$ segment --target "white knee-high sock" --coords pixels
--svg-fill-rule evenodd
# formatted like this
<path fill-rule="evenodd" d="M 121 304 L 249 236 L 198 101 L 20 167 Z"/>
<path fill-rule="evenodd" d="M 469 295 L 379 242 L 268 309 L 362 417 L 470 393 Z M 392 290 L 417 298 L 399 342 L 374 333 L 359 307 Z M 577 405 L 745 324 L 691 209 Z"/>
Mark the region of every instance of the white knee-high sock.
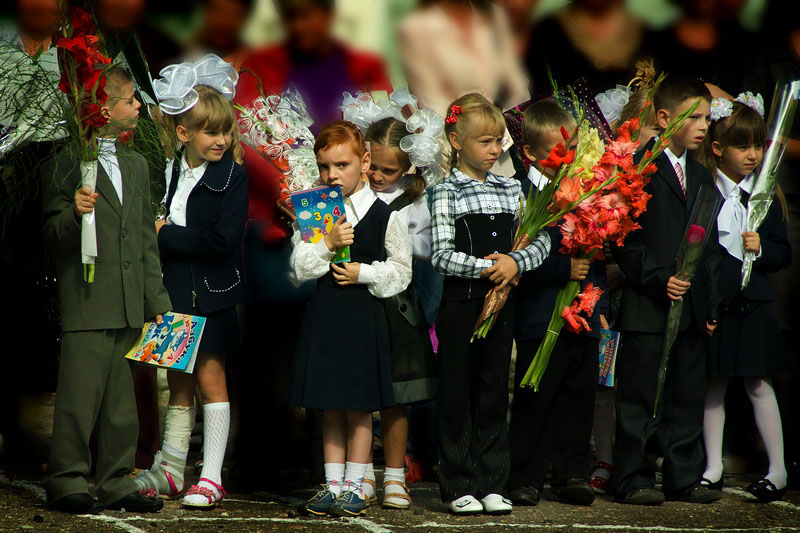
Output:
<path fill-rule="evenodd" d="M 204 442 L 203 465 L 201 476 L 221 485 L 221 472 L 227 444 L 230 422 L 230 402 L 217 402 L 203 405 L 204 431 Z"/>
<path fill-rule="evenodd" d="M 702 476 L 712 482 L 720 481 L 723 473 L 722 452 L 723 435 L 725 420 L 725 408 L 724 404 L 728 381 L 728 377 L 713 377 L 708 380 L 704 414 L 703 435 L 706 454 L 706 469 Z"/>
<path fill-rule="evenodd" d="M 756 425 L 765 447 L 769 463 L 769 470 L 766 478 L 774 484 L 778 490 L 785 487 L 787 482 L 787 473 L 785 467 L 782 428 L 779 409 L 770 378 L 745 378 L 744 382 L 746 391 L 753 406 Z"/>

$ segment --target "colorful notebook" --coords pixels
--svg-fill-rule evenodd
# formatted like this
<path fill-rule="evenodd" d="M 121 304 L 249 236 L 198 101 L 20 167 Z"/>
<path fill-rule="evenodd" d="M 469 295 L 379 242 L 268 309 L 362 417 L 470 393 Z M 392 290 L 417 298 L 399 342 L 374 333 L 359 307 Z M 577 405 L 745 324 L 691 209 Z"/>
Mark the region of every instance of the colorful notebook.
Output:
<path fill-rule="evenodd" d="M 290 196 L 301 232 L 302 239 L 306 242 L 316 243 L 329 233 L 340 216 L 346 213 L 343 195 L 339 186 L 333 187 L 320 187 L 290 194 Z M 350 248 L 348 246 L 338 250 L 336 255 L 332 261 L 334 263 L 350 262 Z"/>
<path fill-rule="evenodd" d="M 617 353 L 619 347 L 620 333 L 616 331 L 603 329 L 599 329 L 601 336 L 599 347 L 599 376 L 598 385 L 609 387 L 614 387 L 615 366 Z"/>
<path fill-rule="evenodd" d="M 144 326 L 138 341 L 128 353 L 126 358 L 142 364 L 188 373 L 193 371 L 206 319 L 205 317 L 170 312 L 163 315 L 163 321 L 160 326 L 153 322 L 147 322 Z"/>

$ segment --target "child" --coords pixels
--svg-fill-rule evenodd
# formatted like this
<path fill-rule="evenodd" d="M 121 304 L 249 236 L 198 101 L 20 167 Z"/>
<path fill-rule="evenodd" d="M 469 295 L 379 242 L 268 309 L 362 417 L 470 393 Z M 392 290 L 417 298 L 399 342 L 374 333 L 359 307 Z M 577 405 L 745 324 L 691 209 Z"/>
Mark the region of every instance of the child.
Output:
<path fill-rule="evenodd" d="M 382 505 L 389 508 L 408 509 L 412 502 L 405 481 L 404 467 L 408 437 L 408 421 L 405 411 L 405 405 L 434 399 L 436 383 L 433 366 L 433 353 L 427 326 L 410 288 L 401 294 L 385 300 L 390 337 L 394 396 L 398 406 L 381 411 L 381 429 L 386 465 L 383 484 L 384 495 Z M 371 188 L 377 196 L 397 212 L 408 229 L 411 240 L 413 259 L 421 261 L 430 261 L 430 214 L 424 194 L 425 182 L 421 174 L 407 174 L 411 166 L 409 155 L 400 148 L 401 142 L 409 133 L 404 122 L 388 117 L 369 125 L 364 139 L 369 143 L 371 160 L 367 174 Z M 374 471 L 370 462 L 365 479 L 365 493 L 370 490 L 369 481 L 374 482 Z"/>
<path fill-rule="evenodd" d="M 756 110 L 735 101 L 729 116 L 713 121 L 708 136 L 701 150 L 702 160 L 715 175 L 717 188 L 725 200 L 718 217 L 719 243 L 724 249 L 719 282 L 722 300 L 719 332 L 711 340 L 709 346 L 709 380 L 706 398 L 703 432 L 706 452 L 706 466 L 702 483 L 720 490 L 723 484 L 722 442 L 725 417 L 725 395 L 729 377 L 742 375 L 746 391 L 754 408 L 756 423 L 769 459 L 769 471 L 765 477 L 747 487 L 748 492 L 765 502 L 781 499 L 785 491 L 787 475 L 784 463 L 781 419 L 770 376 L 788 371 L 790 367 L 785 344 L 770 302 L 775 299 L 767 274 L 788 267 L 791 262 L 791 248 L 787 238 L 785 201 L 779 189 L 766 219 L 757 232 L 746 232 L 747 201 L 756 179 L 754 172 L 762 161 L 766 136 L 766 123 Z M 744 291 L 740 290 L 742 262 L 745 252 L 757 253 L 749 284 Z"/>
<path fill-rule="evenodd" d="M 615 124 L 615 128 L 617 128 L 632 118 L 639 117 L 643 108 L 646 107 L 643 119 L 640 124 L 639 136 L 638 139 L 640 143 L 637 149 L 637 152 L 641 151 L 658 133 L 655 115 L 652 104 L 646 106 L 651 87 L 645 86 L 632 93 L 628 101 L 622 108 L 619 119 Z"/>
<path fill-rule="evenodd" d="M 296 406 L 323 411 L 323 449 L 326 486 L 298 509 L 301 513 L 315 515 L 358 516 L 364 513 L 366 503 L 362 485 L 368 463 L 372 440 L 371 412 L 395 407 L 390 364 L 390 345 L 383 299 L 401 293 L 411 281 L 411 249 L 407 229 L 400 215 L 379 199 L 366 184 L 371 161 L 361 133 L 351 122 L 335 121 L 323 127 L 314 145 L 322 183 L 329 186 L 340 186 L 345 199 L 346 214 L 338 219 L 330 233 L 315 244 L 303 242 L 298 228 L 292 237 L 294 247 L 290 262 L 297 282 L 317 279 L 317 285 L 304 317 L 291 372 L 289 403 Z M 336 249 L 350 245 L 351 263 L 331 264 Z"/>
<path fill-rule="evenodd" d="M 668 147 L 656 161 L 657 168 L 645 190 L 652 195 L 645 213 L 638 219 L 641 229 L 630 234 L 623 247 L 612 246 L 614 257 L 625 278 L 619 321 L 623 341 L 619 351 L 616 372 L 619 381 L 616 396 L 617 430 L 614 454 L 616 501 L 629 504 L 658 505 L 666 498 L 697 503 L 709 503 L 720 498 L 722 493 L 700 484 L 703 465 L 701 433 L 705 384 L 706 336 L 713 333 L 717 320 L 719 252 L 716 246 L 708 247 L 691 282 L 675 278 L 675 261 L 691 211 L 701 186 L 714 187 L 710 173 L 686 153 L 699 147 L 708 129 L 710 96 L 702 82 L 670 75 L 661 84 L 654 99 L 657 124 L 662 132 L 673 118 L 700 100 L 698 107 L 671 139 Z M 685 302 L 679 330 L 671 352 L 664 390 L 655 420 L 653 413 L 664 329 L 670 302 L 684 298 Z M 645 456 L 649 439 L 655 439 L 663 458 L 663 492 L 655 490 L 655 468 Z M 711 235 L 712 242 L 717 238 L 715 225 Z"/>
<path fill-rule="evenodd" d="M 101 112 L 109 121 L 100 132 L 100 153 L 95 194 L 81 184 L 79 162 L 66 148 L 46 164 L 44 175 L 54 177 L 46 182 L 43 207 L 44 235 L 56 265 L 62 322 L 61 354 L 53 428 L 53 441 L 44 481 L 50 508 L 74 514 L 97 514 L 104 508 L 137 512 L 155 512 L 162 508 L 162 502 L 143 497 L 128 474 L 133 469 L 138 432 L 138 425 L 131 364 L 123 357 L 135 343 L 146 319 L 161 322 L 161 315 L 171 308 L 169 297 L 162 284 L 158 250 L 150 202 L 148 170 L 144 158 L 115 141 L 116 137 L 135 126 L 140 104 L 135 98 L 131 75 L 121 67 L 114 66 L 105 71 L 108 100 L 101 104 Z M 81 259 L 81 215 L 94 212 L 96 217 L 98 253 L 93 284 L 84 281 Z M 97 461 L 95 467 L 95 490 L 100 502 L 89 496 L 87 479 L 91 470 L 89 441 L 94 429 L 97 436 Z"/>
<path fill-rule="evenodd" d="M 518 290 L 515 330 L 517 350 L 514 393 L 509 428 L 509 443 L 511 455 L 511 473 L 509 479 L 510 498 L 515 505 L 536 505 L 543 488 L 548 465 L 552 463 L 553 475 L 550 486 L 559 499 L 586 506 L 594 501 L 594 493 L 588 482 L 592 463 L 590 445 L 595 390 L 598 378 L 598 350 L 599 328 L 606 328 L 607 298 L 601 298 L 590 320 L 591 332 L 578 335 L 563 329 L 560 334 L 538 392 L 519 386 L 533 359 L 548 327 L 557 293 L 570 280 L 593 284 L 605 289 L 604 262 L 571 257 L 560 252 L 561 233 L 557 227 L 546 228 L 552 242 L 549 255 L 539 268 L 523 275 Z M 533 161 L 528 181 L 523 187 L 523 193 L 532 186 L 543 188 L 547 180 L 537 167 L 555 145 L 563 140 L 560 130 L 575 131 L 575 119 L 552 99 L 538 101 L 526 109 L 523 116 L 524 154 Z"/>
<path fill-rule="evenodd" d="M 164 279 L 176 312 L 207 317 L 193 374 L 168 371 L 170 398 L 165 422 L 163 443 L 150 470 L 140 473 L 136 481 L 142 490 L 152 490 L 167 498 L 178 497 L 184 488 L 184 474 L 191 432 L 195 421 L 194 394 L 198 385 L 203 399 L 203 466 L 199 482 L 188 489 L 181 502 L 184 507 L 207 508 L 217 506 L 225 495 L 221 475 L 230 424 L 230 410 L 226 382 L 225 365 L 226 355 L 236 352 L 239 346 L 239 330 L 236 305 L 244 302 L 245 296 L 240 245 L 247 216 L 247 175 L 237 160 L 241 149 L 235 139 L 236 120 L 234 110 L 227 97 L 214 87 L 220 87 L 219 79 L 198 77 L 205 85 L 195 85 L 180 106 L 161 92 L 160 122 L 180 141 L 182 147 L 166 168 L 166 218 L 156 222 L 159 248 L 162 254 Z M 215 70 L 224 80 L 230 66 L 216 57 Z"/>
<path fill-rule="evenodd" d="M 510 299 L 498 315 L 493 328 L 485 339 L 470 340 L 483 306 L 484 297 L 493 286 L 503 287 L 510 283 L 516 284 L 517 275 L 540 266 L 550 250 L 550 237 L 541 232 L 527 248 L 511 252 L 520 211 L 520 187 L 518 181 L 488 173 L 501 153 L 505 122 L 501 112 L 479 94 L 471 93 L 457 99 L 448 108 L 445 132 L 452 147 L 450 176 L 433 188 L 432 262 L 435 269 L 446 275 L 436 327 L 442 376 L 437 397 L 438 436 L 440 453 L 440 495 L 454 514 L 509 514 L 513 508 L 511 502 L 503 496 L 509 473 L 509 455 L 506 422 L 514 302 Z"/>

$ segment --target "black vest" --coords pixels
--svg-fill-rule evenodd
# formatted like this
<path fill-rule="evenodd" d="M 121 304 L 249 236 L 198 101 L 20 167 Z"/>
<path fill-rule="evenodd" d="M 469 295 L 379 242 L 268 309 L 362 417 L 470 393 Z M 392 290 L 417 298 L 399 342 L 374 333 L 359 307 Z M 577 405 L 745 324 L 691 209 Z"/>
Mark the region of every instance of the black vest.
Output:
<path fill-rule="evenodd" d="M 464 253 L 479 258 L 483 258 L 489 254 L 507 253 L 511 251 L 514 242 L 515 232 L 514 215 L 509 213 L 497 213 L 495 214 L 471 214 L 458 218 L 455 222 L 455 251 Z M 444 282 L 443 295 L 443 300 L 465 300 L 483 298 L 495 284 L 487 279 L 467 279 L 447 275 Z"/>

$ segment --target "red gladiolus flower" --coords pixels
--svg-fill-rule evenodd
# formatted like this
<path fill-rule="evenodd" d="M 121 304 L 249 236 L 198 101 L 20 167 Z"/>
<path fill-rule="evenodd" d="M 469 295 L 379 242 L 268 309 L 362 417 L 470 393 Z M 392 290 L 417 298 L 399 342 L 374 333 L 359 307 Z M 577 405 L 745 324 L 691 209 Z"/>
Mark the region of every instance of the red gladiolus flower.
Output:
<path fill-rule="evenodd" d="M 547 159 L 541 160 L 540 163 L 543 168 L 551 168 L 557 171 L 562 165 L 568 165 L 573 162 L 575 154 L 574 150 L 567 151 L 567 150 L 563 143 L 558 143 L 550 152 Z"/>
<path fill-rule="evenodd" d="M 582 192 L 582 188 L 577 178 L 564 177 L 559 184 L 559 189 L 555 192 L 554 197 L 553 207 L 559 211 L 566 208 L 573 203 L 579 200 Z"/>
<path fill-rule="evenodd" d="M 596 305 L 604 291 L 598 287 L 595 287 L 592 283 L 588 283 L 584 288 L 582 292 L 577 296 L 578 300 L 578 306 L 579 310 L 587 314 L 587 316 L 591 317 Z M 587 328 L 587 331 L 592 331 Z"/>
<path fill-rule="evenodd" d="M 617 141 L 630 142 L 634 132 L 639 129 L 640 125 L 640 121 L 638 117 L 635 117 L 620 125 L 617 130 Z"/>
<path fill-rule="evenodd" d="M 564 141 L 568 141 L 570 139 L 570 135 L 564 127 L 562 126 L 560 129 L 561 134 Z"/>
<path fill-rule="evenodd" d="M 687 231 L 686 237 L 688 242 L 691 244 L 700 244 L 705 237 L 706 231 L 703 227 L 696 225 L 690 225 Z"/>
<path fill-rule="evenodd" d="M 565 321 L 565 327 L 574 333 L 578 333 L 583 329 L 590 332 L 591 330 L 586 319 L 578 314 L 579 310 L 577 306 L 577 302 L 573 302 L 572 306 L 565 306 L 561 314 Z"/>

